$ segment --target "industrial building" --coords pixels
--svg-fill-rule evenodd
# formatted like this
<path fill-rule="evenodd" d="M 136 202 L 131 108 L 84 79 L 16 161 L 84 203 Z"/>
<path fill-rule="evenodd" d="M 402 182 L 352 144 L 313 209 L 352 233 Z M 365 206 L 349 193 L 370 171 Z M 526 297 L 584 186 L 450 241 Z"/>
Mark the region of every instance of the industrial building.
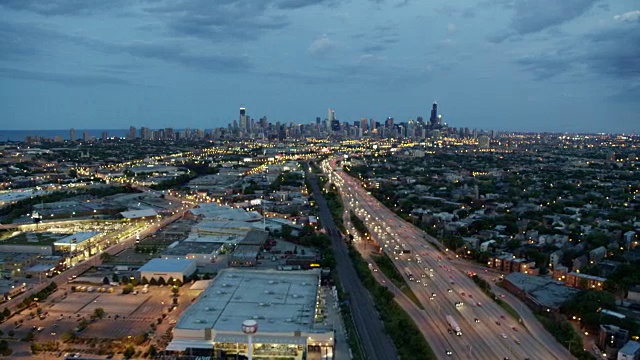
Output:
<path fill-rule="evenodd" d="M 274 359 L 283 358 L 299 360 L 306 358 L 309 351 L 319 351 L 333 354 L 334 336 L 333 327 L 324 323 L 324 300 L 320 292 L 320 270 L 286 272 L 271 270 L 226 269 L 220 272 L 194 303 L 180 317 L 173 331 L 173 339 L 167 347 L 167 351 L 204 355 L 227 356 L 237 354 L 241 356 L 247 356 L 248 337 L 242 332 L 242 323 L 246 320 L 255 320 L 258 324 L 257 333 L 253 335 L 253 356 L 262 359 Z"/>
<path fill-rule="evenodd" d="M 169 259 L 153 258 L 138 270 L 139 272 L 140 279 L 145 278 L 150 282 L 153 278 L 157 281 L 161 279 L 166 282 L 170 279 L 176 279 L 184 282 L 185 278 L 193 274 L 196 270 L 196 261 L 189 259 Z"/>

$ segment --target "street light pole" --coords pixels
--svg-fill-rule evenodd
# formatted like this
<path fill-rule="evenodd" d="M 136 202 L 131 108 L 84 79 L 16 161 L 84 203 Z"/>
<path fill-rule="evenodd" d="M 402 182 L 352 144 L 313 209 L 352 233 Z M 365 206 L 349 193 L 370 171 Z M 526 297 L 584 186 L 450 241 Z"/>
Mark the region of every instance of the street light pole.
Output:
<path fill-rule="evenodd" d="M 252 335 L 256 333 L 258 328 L 257 322 L 254 320 L 245 320 L 242 324 L 242 331 L 247 335 L 248 339 L 248 345 L 247 356 L 248 360 L 253 360 L 253 352 Z"/>

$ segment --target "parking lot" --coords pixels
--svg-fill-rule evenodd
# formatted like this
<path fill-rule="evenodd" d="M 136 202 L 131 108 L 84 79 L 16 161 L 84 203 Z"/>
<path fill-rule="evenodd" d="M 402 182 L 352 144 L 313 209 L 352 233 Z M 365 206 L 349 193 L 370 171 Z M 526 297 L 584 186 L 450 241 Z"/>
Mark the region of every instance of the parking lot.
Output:
<path fill-rule="evenodd" d="M 143 286 L 136 287 L 138 294 L 122 294 L 122 286 L 116 286 L 113 293 L 87 292 L 72 292 L 69 286 L 59 289 L 44 303 L 40 306 L 44 315 L 40 318 L 29 314 L 36 312 L 26 310 L 0 325 L 0 329 L 6 334 L 12 331 L 14 339 L 19 340 L 32 331 L 35 335 L 35 342 L 40 343 L 55 341 L 61 343 L 65 333 L 74 332 L 78 338 L 95 339 L 124 339 L 152 331 L 151 323 L 156 324 L 156 331 L 151 333 L 151 343 L 157 343 L 179 315 L 199 292 L 188 290 L 189 283 L 179 290 L 177 309 L 169 311 L 173 304 L 173 295 L 169 286 L 150 286 L 147 294 L 142 293 Z M 97 308 L 102 308 L 105 313 L 103 318 L 92 321 L 91 317 Z M 78 328 L 83 319 L 89 321 L 88 326 L 80 332 Z M 157 321 L 165 314 L 161 324 Z M 77 344 L 68 346 L 78 348 Z"/>

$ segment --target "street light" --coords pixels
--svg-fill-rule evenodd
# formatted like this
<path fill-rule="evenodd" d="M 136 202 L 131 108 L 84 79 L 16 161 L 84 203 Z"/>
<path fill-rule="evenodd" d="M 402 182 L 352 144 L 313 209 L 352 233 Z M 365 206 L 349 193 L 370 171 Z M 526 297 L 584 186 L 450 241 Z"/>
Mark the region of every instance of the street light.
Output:
<path fill-rule="evenodd" d="M 257 331 L 258 327 L 257 322 L 254 320 L 245 320 L 242 324 L 242 332 L 248 336 L 248 349 L 247 354 L 248 360 L 253 360 L 252 337 Z"/>

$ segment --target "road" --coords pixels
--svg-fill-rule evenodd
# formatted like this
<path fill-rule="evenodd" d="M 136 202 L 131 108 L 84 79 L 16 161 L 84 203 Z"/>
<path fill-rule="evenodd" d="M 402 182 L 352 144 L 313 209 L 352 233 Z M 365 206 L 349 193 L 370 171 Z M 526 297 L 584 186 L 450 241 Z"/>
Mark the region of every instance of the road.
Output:
<path fill-rule="evenodd" d="M 349 257 L 347 247 L 340 232 L 336 227 L 325 200 L 316 181 L 315 175 L 307 172 L 318 207 L 320 220 L 332 241 L 332 247 L 337 264 L 337 273 L 344 290 L 348 293 L 351 313 L 367 360 L 389 360 L 398 359 L 394 344 L 384 330 L 384 326 L 379 318 L 371 296 L 361 282 Z"/>
<path fill-rule="evenodd" d="M 424 308 L 418 312 L 419 308 L 413 303 L 399 302 L 412 316 L 438 357 L 456 359 L 554 359 L 561 360 L 574 358 L 556 341 L 549 341 L 543 332 L 536 327 L 524 328 L 477 287 L 473 281 L 454 261 L 455 255 L 445 256 L 426 241 L 426 233 L 403 220 L 376 200 L 363 189 L 359 181 L 336 169 L 335 161 L 323 161 L 322 168 L 340 190 L 346 210 L 352 210 L 365 222 L 373 238 L 391 258 L 397 268 L 408 279 L 409 273 L 416 279 L 407 282 Z M 462 337 L 449 333 L 449 325 L 444 318 L 450 314 L 462 328 Z"/>

